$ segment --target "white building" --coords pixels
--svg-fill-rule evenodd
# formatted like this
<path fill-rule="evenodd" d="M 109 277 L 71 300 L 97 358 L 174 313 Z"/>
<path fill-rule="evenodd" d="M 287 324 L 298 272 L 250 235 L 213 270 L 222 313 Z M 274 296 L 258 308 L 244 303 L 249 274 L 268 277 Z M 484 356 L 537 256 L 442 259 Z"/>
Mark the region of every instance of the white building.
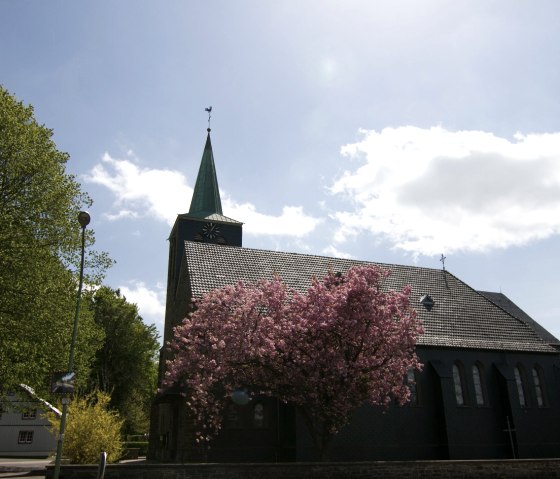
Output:
<path fill-rule="evenodd" d="M 60 416 L 61 412 L 56 408 L 36 395 L 31 387 L 21 384 L 18 392 L 7 392 L 0 402 L 0 457 L 46 457 L 54 453 L 56 449 L 56 438 L 48 427 L 49 424 L 43 413 L 51 411 Z"/>

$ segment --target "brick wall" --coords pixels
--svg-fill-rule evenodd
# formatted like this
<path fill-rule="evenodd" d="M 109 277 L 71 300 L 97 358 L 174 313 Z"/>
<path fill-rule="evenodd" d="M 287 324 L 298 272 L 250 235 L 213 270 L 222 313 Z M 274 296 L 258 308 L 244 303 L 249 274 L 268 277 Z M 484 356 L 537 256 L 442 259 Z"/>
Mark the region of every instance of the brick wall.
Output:
<path fill-rule="evenodd" d="M 411 461 L 335 463 L 285 463 L 263 464 L 180 464 L 126 463 L 106 466 L 105 478 L 110 479 L 367 479 L 372 478 L 395 479 L 502 479 L 506 478 L 525 479 L 560 479 L 560 459 L 535 459 L 531 460 L 432 461 Z M 97 466 L 63 465 L 61 469 L 60 479 L 95 479 L 97 474 Z M 53 467 L 48 466 L 45 478 L 50 479 L 53 475 Z"/>

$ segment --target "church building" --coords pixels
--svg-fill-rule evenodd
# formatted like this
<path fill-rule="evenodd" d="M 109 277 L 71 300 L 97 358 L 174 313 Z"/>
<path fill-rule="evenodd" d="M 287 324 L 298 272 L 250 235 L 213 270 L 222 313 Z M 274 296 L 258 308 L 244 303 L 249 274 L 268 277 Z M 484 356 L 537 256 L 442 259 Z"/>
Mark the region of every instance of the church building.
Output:
<path fill-rule="evenodd" d="M 412 400 L 405 406 L 392 405 L 388 408 L 365 406 L 356 411 L 351 422 L 336 436 L 329 454 L 333 461 L 525 458 L 559 457 L 560 449 L 560 342 L 502 294 L 477 291 L 446 270 L 388 264 L 377 264 L 391 273 L 382 285 L 387 289 L 402 290 L 405 285 L 412 285 L 410 300 L 426 330 L 419 339 L 416 352 L 424 367 L 421 373 L 411 372 L 408 379 Z M 169 238 L 169 259 L 164 344 L 173 338 L 173 329 L 188 314 L 192 298 L 199 298 L 209 291 L 240 281 L 252 282 L 278 274 L 290 287 L 305 292 L 314 276 L 320 278 L 330 271 L 346 272 L 351 266 L 370 263 L 357 260 L 246 248 L 242 246 L 242 223 L 223 215 L 209 130 L 189 211 L 178 216 Z M 224 413 L 224 427 L 208 448 L 197 444 L 185 400 L 175 388 L 165 388 L 158 395 L 152 408 L 149 459 L 167 462 L 254 462 L 307 461 L 315 459 L 313 444 L 303 421 L 290 406 L 270 398 L 255 398 L 245 406 L 231 404 Z M 168 353 L 163 347 L 160 359 L 159 381 L 161 386 Z"/>

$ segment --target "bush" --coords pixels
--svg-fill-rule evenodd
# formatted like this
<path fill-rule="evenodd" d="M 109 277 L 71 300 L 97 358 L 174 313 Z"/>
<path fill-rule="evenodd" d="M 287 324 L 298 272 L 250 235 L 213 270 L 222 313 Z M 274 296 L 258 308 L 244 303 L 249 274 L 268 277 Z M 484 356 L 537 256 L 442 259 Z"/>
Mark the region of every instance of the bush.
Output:
<path fill-rule="evenodd" d="M 64 438 L 63 455 L 71 464 L 90 464 L 98 462 L 101 451 L 107 451 L 107 462 L 115 462 L 120 459 L 123 452 L 123 442 L 121 436 L 121 429 L 123 421 L 118 414 L 108 409 L 110 398 L 108 394 L 97 391 L 83 397 L 75 397 L 69 405 Z M 48 418 L 54 431 L 57 436 L 60 423 L 58 417 L 49 414 Z"/>

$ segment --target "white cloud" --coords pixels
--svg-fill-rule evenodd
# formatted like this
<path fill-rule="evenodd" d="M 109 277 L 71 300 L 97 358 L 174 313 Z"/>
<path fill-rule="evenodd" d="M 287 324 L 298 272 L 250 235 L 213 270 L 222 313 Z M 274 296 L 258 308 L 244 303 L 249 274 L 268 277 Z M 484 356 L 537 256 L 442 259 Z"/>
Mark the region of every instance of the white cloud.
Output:
<path fill-rule="evenodd" d="M 322 250 L 323 254 L 334 257 L 347 259 L 351 259 L 354 257 L 350 254 L 340 250 L 333 245 L 330 245 Z"/>
<path fill-rule="evenodd" d="M 165 292 L 162 284 L 158 284 L 155 289 L 149 289 L 144 282 L 138 281 L 131 281 L 126 285 L 120 285 L 118 288 L 129 303 L 133 303 L 137 305 L 140 313 L 145 323 L 150 324 L 155 324 L 161 337 L 163 337 L 163 328 L 165 316 Z"/>
<path fill-rule="evenodd" d="M 172 225 L 178 213 L 186 212 L 185 205 L 189 205 L 193 190 L 182 173 L 176 171 L 160 169 L 142 168 L 135 163 L 133 152 L 128 152 L 130 159 L 115 159 L 105 152 L 101 162 L 94 167 L 86 177 L 86 181 L 105 186 L 115 195 L 114 211 L 105 215 L 110 220 L 118 220 L 124 218 L 140 218 L 147 215 Z M 259 213 L 251 203 L 239 203 L 221 191 L 225 215 L 244 223 L 244 233 L 256 235 L 285 236 L 302 237 L 314 230 L 321 220 L 307 215 L 301 206 L 283 206 L 281 215 L 275 216 Z"/>
<path fill-rule="evenodd" d="M 257 211 L 254 205 L 247 203 L 239 204 L 227 196 L 225 196 L 223 205 L 226 215 L 244 223 L 243 229 L 244 233 L 256 235 L 287 236 L 303 237 L 313 231 L 322 220 L 307 215 L 301 206 L 283 206 L 281 215 L 277 216 L 266 215 Z"/>
<path fill-rule="evenodd" d="M 185 177 L 179 171 L 146 168 L 142 168 L 135 163 L 133 153 L 129 151 L 128 154 L 131 159 L 114 159 L 107 153 L 103 154 L 102 162 L 94 166 L 90 173 L 86 176 L 86 180 L 106 187 L 115 195 L 114 207 L 116 211 L 106 215 L 108 219 L 113 220 L 150 216 L 173 225 L 177 215 L 184 212 L 185 203 L 189 202 L 192 195 L 193 189 L 187 185 Z"/>
<path fill-rule="evenodd" d="M 412 253 L 429 255 L 459 251 L 482 251 L 525 244 L 560 233 L 560 133 L 544 134 L 516 134 L 513 141 L 480 131 L 448 131 L 441 127 L 426 129 L 407 126 L 376 131 L 364 131 L 363 141 L 342 147 L 342 156 L 359 159 L 364 163 L 346 172 L 330 187 L 333 194 L 344 195 L 353 201 L 353 209 L 332 214 L 339 224 L 334 239 L 340 243 L 363 229 L 386 237 L 395 247 Z"/>

